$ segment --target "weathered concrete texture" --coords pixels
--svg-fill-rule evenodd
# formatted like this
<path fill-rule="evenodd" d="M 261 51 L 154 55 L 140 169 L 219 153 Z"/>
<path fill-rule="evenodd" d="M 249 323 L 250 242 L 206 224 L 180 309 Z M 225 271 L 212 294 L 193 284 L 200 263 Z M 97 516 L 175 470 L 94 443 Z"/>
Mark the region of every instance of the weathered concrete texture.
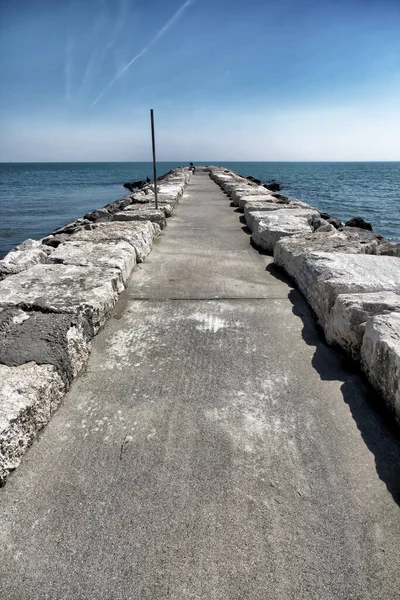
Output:
<path fill-rule="evenodd" d="M 89 266 L 83 267 L 72 265 L 56 264 L 52 265 L 38 265 L 22 273 L 9 277 L 0 283 L 0 307 L 7 308 L 14 306 L 31 310 L 79 315 L 86 318 L 94 334 L 101 328 L 109 317 L 112 309 L 117 299 L 120 273 L 117 269 L 107 269 Z"/>
<path fill-rule="evenodd" d="M 160 227 L 156 224 L 149 221 L 143 223 L 135 222 L 115 222 L 100 224 L 94 229 L 90 230 L 81 230 L 72 236 L 71 241 L 86 241 L 95 243 L 102 242 L 123 240 L 129 243 L 135 248 L 137 257 L 137 262 L 142 262 L 150 252 L 153 244 L 153 240 L 160 235 Z"/>
<path fill-rule="evenodd" d="M 394 414 L 397 421 L 400 425 L 400 313 L 397 312 L 386 315 L 379 315 L 369 320 L 366 326 L 361 351 L 362 366 L 368 377 L 371 382 L 382 395 L 387 405 Z"/>
<path fill-rule="evenodd" d="M 114 221 L 150 221 L 159 225 L 162 230 L 166 224 L 166 220 L 165 211 L 158 209 L 152 209 L 150 208 L 146 209 L 140 208 L 142 209 L 136 210 L 123 211 L 113 214 L 112 219 Z"/>
<path fill-rule="evenodd" d="M 400 261 L 396 257 L 341 253 L 315 252 L 298 255 L 292 255 L 292 260 L 285 261 L 285 270 L 296 282 L 299 288 L 306 297 L 317 316 L 319 322 L 324 328 L 330 312 L 339 294 L 370 293 L 387 291 L 400 292 Z"/>
<path fill-rule="evenodd" d="M 65 384 L 53 365 L 39 365 L 32 362 L 11 368 L 0 363 L 0 486 L 4 483 L 9 472 L 17 467 L 23 455 L 31 444 L 38 432 L 49 420 L 52 413 L 60 403 L 65 392 Z"/>
<path fill-rule="evenodd" d="M 360 360 L 360 352 L 366 324 L 372 316 L 386 314 L 393 312 L 400 312 L 400 295 L 393 292 L 375 292 L 377 293 L 349 294 L 341 294 L 337 297 L 334 305 L 327 319 L 325 332 L 328 343 L 335 343 L 351 354 L 355 360 Z"/>
<path fill-rule="evenodd" d="M 51 365 L 56 367 L 65 384 L 69 385 L 73 379 L 81 370 L 86 363 L 90 353 L 90 343 L 91 331 L 86 319 L 80 316 L 38 312 L 34 311 L 27 312 L 17 308 L 9 308 L 0 311 L 0 363 L 9 366 L 19 366 L 29 362 Z"/>
<path fill-rule="evenodd" d="M 269 213 L 261 212 L 255 217 L 256 213 L 251 213 L 254 221 L 254 227 L 252 233 L 252 239 L 256 245 L 269 252 L 273 253 L 276 243 L 283 237 L 292 236 L 299 233 L 312 232 L 311 222 L 313 217 L 319 214 L 318 211 L 311 209 L 281 209 Z"/>
<path fill-rule="evenodd" d="M 118 239 L 114 241 L 97 242 L 81 241 L 76 241 L 72 238 L 67 242 L 58 246 L 49 259 L 50 263 L 81 266 L 83 267 L 90 266 L 99 267 L 107 269 L 117 269 L 120 273 L 120 281 L 118 287 L 118 292 L 122 292 L 125 286 L 127 280 L 136 264 L 136 250 L 132 245 L 124 240 Z"/>
<path fill-rule="evenodd" d="M 37 264 L 45 263 L 49 254 L 53 250 L 47 246 L 43 246 L 41 240 L 38 241 L 29 239 L 17 246 L 6 255 L 0 262 L 0 281 L 6 277 L 23 271 Z"/>

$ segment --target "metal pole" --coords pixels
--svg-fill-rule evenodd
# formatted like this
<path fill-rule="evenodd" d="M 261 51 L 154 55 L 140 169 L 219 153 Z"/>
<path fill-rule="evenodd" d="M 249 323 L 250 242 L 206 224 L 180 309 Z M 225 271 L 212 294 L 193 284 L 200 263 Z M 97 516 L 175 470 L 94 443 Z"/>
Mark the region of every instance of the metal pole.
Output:
<path fill-rule="evenodd" d="M 154 112 L 152 108 L 150 111 L 151 120 L 152 140 L 153 165 L 154 181 L 155 204 L 155 208 L 158 209 L 158 202 L 157 185 L 156 164 L 155 138 L 154 127 Z"/>

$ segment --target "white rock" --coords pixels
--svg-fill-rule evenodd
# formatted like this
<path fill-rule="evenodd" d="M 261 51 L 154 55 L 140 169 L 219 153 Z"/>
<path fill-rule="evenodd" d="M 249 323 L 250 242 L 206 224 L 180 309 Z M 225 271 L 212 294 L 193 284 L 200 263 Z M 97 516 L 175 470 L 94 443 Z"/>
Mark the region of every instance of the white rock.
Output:
<path fill-rule="evenodd" d="M 22 457 L 40 430 L 49 420 L 52 413 L 58 406 L 65 392 L 65 385 L 53 365 L 37 365 L 33 363 L 27 363 L 17 367 L 9 367 L 0 364 L 0 484 L 4 484 L 8 473 L 16 468 L 20 462 Z"/>
<path fill-rule="evenodd" d="M 276 244 L 274 251 L 274 260 L 277 265 L 282 267 L 288 271 L 292 270 L 291 264 L 295 256 L 299 256 L 307 253 L 323 251 L 324 252 L 355 254 L 363 253 L 368 254 L 377 254 L 379 241 L 374 234 L 368 231 L 352 228 L 348 228 L 344 231 L 339 231 L 335 229 L 328 232 L 317 231 L 282 239 Z"/>
<path fill-rule="evenodd" d="M 285 270 L 296 282 L 299 288 L 305 296 L 316 314 L 320 323 L 324 328 L 329 314 L 339 294 L 372 293 L 385 291 L 400 292 L 400 259 L 396 257 L 359 254 L 319 252 L 302 254 L 293 254 L 290 260 L 285 260 Z"/>
<path fill-rule="evenodd" d="M 38 265 L 24 272 L 8 277 L 0 283 L 0 307 L 18 306 L 58 313 L 78 314 L 86 318 L 95 334 L 109 317 L 117 299 L 120 273 L 117 269 L 108 269 L 96 267 L 83 267 L 72 265 L 50 264 L 48 265 Z"/>
<path fill-rule="evenodd" d="M 254 220 L 258 220 L 257 225 L 254 225 L 252 236 L 254 243 L 258 246 L 272 253 L 276 244 L 281 237 L 292 236 L 299 233 L 311 232 L 312 228 L 310 224 L 313 216 L 319 214 L 318 211 L 311 209 L 281 209 L 269 213 L 263 212 L 258 213 L 257 217 L 252 213 Z"/>
<path fill-rule="evenodd" d="M 230 196 L 232 196 L 233 192 L 239 188 L 244 190 L 245 189 L 252 189 L 252 185 L 254 186 L 254 184 L 251 184 L 246 180 L 242 178 L 237 177 L 233 177 L 230 179 L 222 182 L 221 186 L 224 191 Z"/>
<path fill-rule="evenodd" d="M 150 202 L 152 203 L 140 205 L 138 204 L 134 204 L 130 205 L 125 208 L 120 212 L 128 212 L 126 213 L 132 212 L 136 213 L 140 211 L 153 210 L 157 210 L 154 202 Z M 158 210 L 161 210 L 164 214 L 166 218 L 171 217 L 174 209 L 174 204 L 164 202 L 159 199 L 158 202 Z"/>
<path fill-rule="evenodd" d="M 341 294 L 337 297 L 333 307 L 327 319 L 325 331 L 328 342 L 337 344 L 351 354 L 354 359 L 358 360 L 360 357 L 360 352 L 366 323 L 371 317 L 394 312 L 400 312 L 400 295 L 393 292 L 374 292 L 376 293 L 350 294 Z"/>
<path fill-rule="evenodd" d="M 115 269 L 119 271 L 121 276 L 118 288 L 118 293 L 123 290 L 130 275 L 136 264 L 136 250 L 131 244 L 123 240 L 107 241 L 94 243 L 85 241 L 75 241 L 72 237 L 71 240 L 59 245 L 50 257 L 48 262 L 68 265 L 85 266 L 93 266 L 108 269 Z"/>
<path fill-rule="evenodd" d="M 154 209 L 141 207 L 135 210 L 131 205 L 129 212 L 125 210 L 113 214 L 112 221 L 138 221 L 143 222 L 150 221 L 159 225 L 162 230 L 166 224 L 166 220 L 165 211 L 158 209 Z"/>
<path fill-rule="evenodd" d="M 245 197 L 239 201 L 239 208 L 243 208 L 245 217 L 250 211 L 267 211 L 279 209 L 286 209 L 301 208 L 315 210 L 305 203 L 296 200 L 278 201 L 276 197 L 272 196 L 251 196 L 249 197 Z"/>
<path fill-rule="evenodd" d="M 37 264 L 45 263 L 49 254 L 52 249 L 42 244 L 40 241 L 28 239 L 10 251 L 0 262 L 0 279 L 11 274 L 15 274 L 25 270 Z"/>
<path fill-rule="evenodd" d="M 365 330 L 361 352 L 362 367 L 373 386 L 380 392 L 388 407 L 394 414 L 400 425 L 400 313 L 391 313 L 391 314 L 374 317 L 368 321 Z"/>
<path fill-rule="evenodd" d="M 258 186 L 254 185 L 253 186 L 247 185 L 249 186 L 239 186 L 232 190 L 231 195 L 231 199 L 234 206 L 240 206 L 239 202 L 242 201 L 242 206 L 244 206 L 244 202 L 252 196 L 263 197 L 267 197 L 272 200 L 273 196 L 270 194 L 272 193 L 262 186 Z"/>
<path fill-rule="evenodd" d="M 137 221 L 129 222 L 116 222 L 102 223 L 90 230 L 80 230 L 71 237 L 71 241 L 87 241 L 95 243 L 107 241 L 112 241 L 123 240 L 131 244 L 136 249 L 137 259 L 138 263 L 142 262 L 150 252 L 153 244 L 153 240 L 160 235 L 161 230 L 158 224 L 147 221 L 142 223 Z"/>

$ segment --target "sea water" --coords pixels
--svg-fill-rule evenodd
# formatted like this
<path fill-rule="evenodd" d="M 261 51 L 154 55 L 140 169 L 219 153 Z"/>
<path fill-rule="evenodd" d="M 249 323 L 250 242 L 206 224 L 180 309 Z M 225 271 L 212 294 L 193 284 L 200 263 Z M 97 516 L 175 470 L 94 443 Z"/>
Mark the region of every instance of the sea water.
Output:
<path fill-rule="evenodd" d="M 152 166 L 151 162 L 120 163 L 0 163 L 0 257 L 27 238 L 39 239 L 58 227 L 123 196 L 129 192 L 123 186 L 123 182 L 152 177 Z M 400 163 L 343 163 L 226 162 L 213 160 L 200 163 L 223 165 L 245 176 L 251 175 L 262 180 L 275 179 L 281 183 L 283 193 L 306 202 L 343 220 L 356 216 L 361 216 L 372 223 L 375 231 L 393 240 L 400 240 Z M 184 164 L 177 162 L 161 162 L 157 166 L 159 175 Z"/>

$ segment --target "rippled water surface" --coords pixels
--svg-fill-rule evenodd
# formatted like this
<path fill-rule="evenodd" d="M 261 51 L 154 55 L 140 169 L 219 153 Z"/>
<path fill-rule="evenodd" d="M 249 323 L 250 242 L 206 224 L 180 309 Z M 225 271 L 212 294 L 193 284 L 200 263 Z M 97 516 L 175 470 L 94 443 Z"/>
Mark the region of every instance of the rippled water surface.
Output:
<path fill-rule="evenodd" d="M 0 164 L 0 257 L 17 244 L 28 238 L 38 239 L 61 225 L 81 216 L 86 212 L 100 207 L 125 195 L 126 191 L 121 185 L 126 181 L 152 177 L 152 164 L 148 162 L 138 163 L 16 163 Z M 372 222 L 375 230 L 391 239 L 400 240 L 400 163 L 304 163 L 220 162 L 224 165 L 245 176 L 250 175 L 265 180 L 274 178 L 282 183 L 284 193 L 305 201 L 344 220 L 354 216 L 361 216 Z M 158 173 L 162 174 L 183 163 L 158 163 Z"/>

